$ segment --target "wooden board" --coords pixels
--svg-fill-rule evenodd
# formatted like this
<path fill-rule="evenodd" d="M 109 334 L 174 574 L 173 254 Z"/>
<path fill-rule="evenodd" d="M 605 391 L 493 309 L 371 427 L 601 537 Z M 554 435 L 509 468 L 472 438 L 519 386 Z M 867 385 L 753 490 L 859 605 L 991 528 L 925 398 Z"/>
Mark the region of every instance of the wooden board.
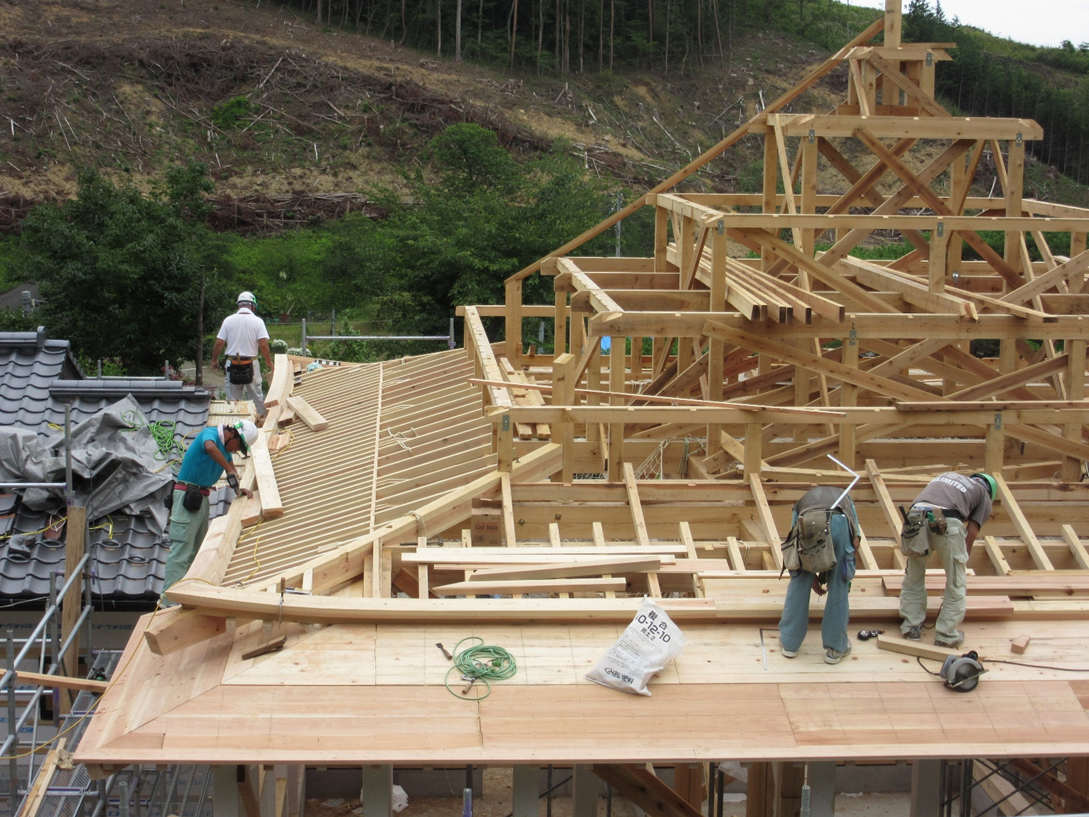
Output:
<path fill-rule="evenodd" d="M 1089 744 L 1088 696 L 1069 673 L 995 664 L 974 693 L 951 693 L 906 656 L 881 650 L 872 642 L 856 642 L 851 658 L 834 668 L 824 664 L 818 626 L 813 629 L 795 660 L 779 655 L 775 631 L 740 625 L 685 625 L 686 650 L 652 682 L 650 699 L 600 687 L 583 677 L 620 633 L 621 625 L 435 625 L 340 625 L 309 630 L 290 625 L 284 650 L 241 661 L 243 646 L 268 640 L 258 624 L 238 633 L 247 637 L 233 649 L 226 635 L 167 657 L 140 650 L 102 701 L 106 719 L 93 721 L 76 759 L 94 764 L 160 761 L 234 763 L 271 761 L 290 763 L 445 762 L 467 763 L 700 761 L 728 757 L 744 760 L 816 758 L 897 759 L 967 754 L 979 756 L 1034 756 L 1049 751 L 1075 754 Z M 450 663 L 434 645 L 440 641 L 452 650 L 467 635 L 513 650 L 519 671 L 512 680 L 495 684 L 487 700 L 475 704 L 454 698 L 442 685 Z M 1089 651 L 1079 623 L 1055 623 L 1035 663 L 1089 668 Z M 969 643 L 984 656 L 1008 650 L 1009 639 L 1024 625 L 995 622 L 968 625 Z M 126 696 L 122 688 L 166 673 L 181 695 Z M 333 698 L 339 702 L 336 719 L 313 719 L 313 706 Z M 111 716 L 127 724 L 120 730 L 106 728 Z"/>

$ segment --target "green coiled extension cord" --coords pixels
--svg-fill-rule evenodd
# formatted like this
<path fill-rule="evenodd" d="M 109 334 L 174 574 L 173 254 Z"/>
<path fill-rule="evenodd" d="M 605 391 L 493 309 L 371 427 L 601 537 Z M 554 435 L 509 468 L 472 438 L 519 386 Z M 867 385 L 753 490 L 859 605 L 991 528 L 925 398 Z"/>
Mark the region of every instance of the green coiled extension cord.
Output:
<path fill-rule="evenodd" d="M 482 700 L 490 695 L 492 681 L 506 680 L 514 676 L 517 671 L 515 659 L 509 651 L 497 646 L 486 645 L 482 638 L 473 636 L 462 639 L 455 646 L 453 653 L 454 664 L 447 672 L 444 683 L 448 691 L 453 695 L 464 700 Z M 459 680 L 463 675 L 474 680 L 462 689 L 453 689 L 450 684 L 450 676 L 457 672 Z M 484 685 L 484 692 L 480 695 L 469 695 L 474 687 L 482 681 Z M 476 640 L 479 644 L 460 650 L 463 643 Z"/>
<path fill-rule="evenodd" d="M 149 421 L 146 427 L 159 448 L 155 458 L 169 462 L 181 459 L 185 452 L 185 448 L 175 434 L 176 428 L 176 423 L 172 421 Z M 134 430 L 141 427 L 139 423 L 135 412 L 129 411 L 122 414 L 123 418 Z"/>

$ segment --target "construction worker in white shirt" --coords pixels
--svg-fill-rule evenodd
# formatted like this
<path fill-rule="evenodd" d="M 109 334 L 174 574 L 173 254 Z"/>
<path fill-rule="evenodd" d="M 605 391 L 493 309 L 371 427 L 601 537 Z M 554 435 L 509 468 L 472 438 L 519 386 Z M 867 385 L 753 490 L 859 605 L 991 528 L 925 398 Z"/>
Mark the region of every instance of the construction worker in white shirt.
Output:
<path fill-rule="evenodd" d="M 228 400 L 250 399 L 253 403 L 258 424 L 262 423 L 266 414 L 263 394 L 261 373 L 257 359 L 259 354 L 264 360 L 270 375 L 275 371 L 269 345 L 269 334 L 263 320 L 256 315 L 256 298 L 250 291 L 242 291 L 237 298 L 238 311 L 225 319 L 217 335 L 212 354 L 212 370 L 218 370 L 220 354 L 226 351 L 226 395 Z"/>

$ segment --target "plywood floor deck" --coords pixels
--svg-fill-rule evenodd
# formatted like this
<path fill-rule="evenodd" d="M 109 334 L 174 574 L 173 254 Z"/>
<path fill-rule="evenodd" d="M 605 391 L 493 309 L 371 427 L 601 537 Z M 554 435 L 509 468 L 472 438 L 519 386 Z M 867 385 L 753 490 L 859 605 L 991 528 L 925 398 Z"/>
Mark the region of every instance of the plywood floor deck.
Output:
<path fill-rule="evenodd" d="M 1079 623 L 1049 622 L 1034 633 L 1022 622 L 982 622 L 970 625 L 969 645 L 980 653 L 988 672 L 973 693 L 951 692 L 908 656 L 877 649 L 875 641 L 855 642 L 852 654 L 835 668 L 824 664 L 818 629 L 812 629 L 798 658 L 786 659 L 778 651 L 776 629 L 751 625 L 694 625 L 685 627 L 686 649 L 652 684 L 650 698 L 601 687 L 583 677 L 623 628 L 615 625 L 428 626 L 392 625 L 277 626 L 257 622 L 169 656 L 154 656 L 140 639 L 132 640 L 117 681 L 104 697 L 80 752 L 81 761 L 106 767 L 144 762 L 279 763 L 331 764 L 396 763 L 641 762 L 647 760 L 754 760 L 843 757 L 871 759 L 965 756 L 1075 755 L 1089 745 L 1089 674 L 991 663 L 990 658 L 1089 670 L 1089 647 Z M 450 647 L 469 635 L 509 649 L 519 663 L 516 678 L 495 684 L 489 697 L 479 702 L 456 699 L 443 685 L 450 664 L 434 644 Z M 240 654 L 282 633 L 288 645 L 280 652 L 243 661 Z M 1032 633 L 1030 651 L 1021 657 L 1010 654 L 1010 639 Z"/>

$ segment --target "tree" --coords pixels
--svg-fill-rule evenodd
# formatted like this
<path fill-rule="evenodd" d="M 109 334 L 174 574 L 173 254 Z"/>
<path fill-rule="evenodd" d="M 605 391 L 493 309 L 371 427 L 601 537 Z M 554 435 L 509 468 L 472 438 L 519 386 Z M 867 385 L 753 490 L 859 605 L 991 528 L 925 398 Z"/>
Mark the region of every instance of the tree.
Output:
<path fill-rule="evenodd" d="M 91 359 L 117 357 L 134 376 L 159 372 L 165 361 L 194 360 L 202 260 L 206 266 L 211 259 L 197 257 L 197 238 L 205 231 L 197 220 L 204 211 L 200 193 L 212 190 L 203 164 L 171 169 L 165 182 L 146 195 L 132 186 L 117 187 L 93 169 L 80 172 L 78 196 L 62 205 L 44 204 L 34 209 L 25 220 L 22 241 L 27 254 L 20 266 L 24 278 L 38 281 L 44 302 L 39 313 L 51 336 L 69 339 L 78 353 Z M 221 305 L 206 301 L 206 318 L 211 319 Z"/>
<path fill-rule="evenodd" d="M 374 226 L 363 254 L 370 258 L 370 268 L 389 270 L 385 287 L 378 297 L 380 318 L 390 321 L 390 332 L 402 334 L 443 334 L 457 305 L 503 302 L 504 279 L 600 221 L 612 209 L 612 196 L 565 154 L 562 147 L 523 166 L 499 145 L 496 134 L 475 124 L 456 124 L 432 140 L 431 155 L 435 179 L 412 178 L 410 204 L 395 191 L 379 191 L 374 197 L 390 215 Z M 529 303 L 552 303 L 552 279 L 536 275 L 525 281 L 524 298 Z M 609 235 L 581 248 L 582 254 L 607 253 L 612 249 Z"/>

